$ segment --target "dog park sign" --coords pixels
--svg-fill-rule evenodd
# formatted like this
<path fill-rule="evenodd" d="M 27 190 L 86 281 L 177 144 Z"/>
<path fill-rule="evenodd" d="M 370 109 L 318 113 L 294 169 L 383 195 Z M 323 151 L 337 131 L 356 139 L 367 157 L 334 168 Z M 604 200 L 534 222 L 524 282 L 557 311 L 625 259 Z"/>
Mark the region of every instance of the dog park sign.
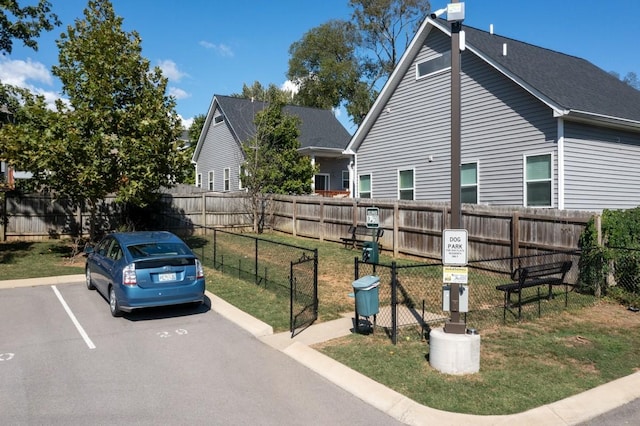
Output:
<path fill-rule="evenodd" d="M 468 251 L 468 234 L 466 229 L 445 229 L 443 232 L 443 240 L 442 253 L 443 265 L 452 266 L 466 266 L 468 257 L 467 253 Z"/>

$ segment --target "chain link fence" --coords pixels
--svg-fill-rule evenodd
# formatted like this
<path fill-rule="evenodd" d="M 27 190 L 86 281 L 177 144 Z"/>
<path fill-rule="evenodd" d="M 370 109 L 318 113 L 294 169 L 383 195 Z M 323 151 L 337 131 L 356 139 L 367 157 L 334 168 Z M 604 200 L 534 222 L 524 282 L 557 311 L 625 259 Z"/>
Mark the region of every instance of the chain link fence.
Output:
<path fill-rule="evenodd" d="M 593 304 L 597 298 L 592 293 L 580 285 L 579 276 L 580 252 L 557 252 L 510 258 L 502 258 L 468 262 L 468 284 L 462 286 L 468 294 L 467 312 L 461 312 L 461 319 L 467 324 L 467 328 L 483 329 L 517 321 L 524 321 L 560 312 L 565 309 L 575 309 Z M 431 328 L 440 327 L 450 318 L 450 312 L 443 307 L 443 267 L 441 263 L 401 264 L 394 262 L 387 264 L 366 263 L 356 260 L 356 277 L 372 275 L 380 277 L 379 294 L 379 312 L 376 316 L 376 328 L 382 328 L 395 344 L 402 336 L 426 339 Z M 505 293 L 496 289 L 499 285 L 512 282 L 511 275 L 516 268 L 553 263 L 571 261 L 572 267 L 565 277 L 566 285 L 554 285 L 551 289 L 551 298 L 548 298 L 548 286 L 539 285 L 521 290 L 521 316 L 519 320 L 517 307 L 505 305 Z M 371 319 L 367 317 L 368 325 L 372 326 Z"/>

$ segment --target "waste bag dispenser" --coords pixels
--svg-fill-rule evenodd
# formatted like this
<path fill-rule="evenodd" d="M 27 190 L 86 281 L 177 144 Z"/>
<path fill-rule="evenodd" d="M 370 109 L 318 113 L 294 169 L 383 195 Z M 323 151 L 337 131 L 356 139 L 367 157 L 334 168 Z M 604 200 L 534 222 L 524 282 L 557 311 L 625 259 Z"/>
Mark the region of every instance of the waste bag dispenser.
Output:
<path fill-rule="evenodd" d="M 362 261 L 366 263 L 378 263 L 379 259 L 378 246 L 377 242 L 371 241 L 366 241 L 363 243 L 362 254 Z"/>
<path fill-rule="evenodd" d="M 372 331 L 375 329 L 377 312 L 379 312 L 379 285 L 380 279 L 376 276 L 368 275 L 358 279 L 353 282 L 353 286 L 355 299 L 355 328 L 357 333 L 359 330 L 359 320 L 360 316 L 368 317 L 373 316 L 373 326 Z"/>

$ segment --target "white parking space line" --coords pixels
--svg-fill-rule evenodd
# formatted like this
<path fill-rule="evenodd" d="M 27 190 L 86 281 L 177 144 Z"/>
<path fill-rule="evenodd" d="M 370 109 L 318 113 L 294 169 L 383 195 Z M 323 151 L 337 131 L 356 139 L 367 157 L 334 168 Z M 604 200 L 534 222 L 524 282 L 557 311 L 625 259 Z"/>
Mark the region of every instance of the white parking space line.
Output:
<path fill-rule="evenodd" d="M 89 348 L 90 349 L 95 349 L 96 347 L 75 316 L 60 293 L 55 285 L 51 286 L 51 287 L 62 305 L 75 326 Z"/>

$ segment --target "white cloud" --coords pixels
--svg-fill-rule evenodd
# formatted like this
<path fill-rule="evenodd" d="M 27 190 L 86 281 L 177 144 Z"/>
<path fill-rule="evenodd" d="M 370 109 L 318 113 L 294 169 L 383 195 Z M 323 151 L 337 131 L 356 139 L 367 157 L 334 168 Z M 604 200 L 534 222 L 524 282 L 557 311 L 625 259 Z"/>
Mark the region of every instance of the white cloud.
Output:
<path fill-rule="evenodd" d="M 185 91 L 179 88 L 175 87 L 169 87 L 168 92 L 169 90 L 169 95 L 174 96 L 176 100 L 182 99 L 189 98 L 191 95 Z"/>
<path fill-rule="evenodd" d="M 226 45 L 222 43 L 216 44 L 206 41 L 200 41 L 199 44 L 207 49 L 211 49 L 221 56 L 226 57 L 233 57 L 234 53 L 230 46 Z"/>
<path fill-rule="evenodd" d="M 7 84 L 25 88 L 31 87 L 29 81 L 48 85 L 52 85 L 53 81 L 52 76 L 44 64 L 38 62 L 34 62 L 30 59 L 25 60 L 13 60 L 2 58 L 0 61 L 0 79 L 3 84 Z"/>
<path fill-rule="evenodd" d="M 290 80 L 286 80 L 281 86 L 280 89 L 286 91 L 290 92 L 294 94 L 298 93 L 299 89 L 299 85 L 295 83 Z"/>
<path fill-rule="evenodd" d="M 194 118 L 193 117 L 185 119 L 182 115 L 178 114 L 178 115 L 182 122 L 183 128 L 188 129 L 190 128 L 194 120 Z"/>
<path fill-rule="evenodd" d="M 53 90 L 43 88 L 42 86 L 53 86 L 53 77 L 45 65 L 39 62 L 35 62 L 30 59 L 25 60 L 13 60 L 5 58 L 0 58 L 0 81 L 4 84 L 11 85 L 29 90 L 33 94 L 43 96 L 49 109 L 54 110 L 56 100 L 61 99 L 69 106 L 68 100 L 61 98 L 60 94 Z"/>
<path fill-rule="evenodd" d="M 161 69 L 164 76 L 173 81 L 179 82 L 183 77 L 187 76 L 187 74 L 179 70 L 177 65 L 174 61 L 170 60 L 159 60 L 158 65 Z"/>

